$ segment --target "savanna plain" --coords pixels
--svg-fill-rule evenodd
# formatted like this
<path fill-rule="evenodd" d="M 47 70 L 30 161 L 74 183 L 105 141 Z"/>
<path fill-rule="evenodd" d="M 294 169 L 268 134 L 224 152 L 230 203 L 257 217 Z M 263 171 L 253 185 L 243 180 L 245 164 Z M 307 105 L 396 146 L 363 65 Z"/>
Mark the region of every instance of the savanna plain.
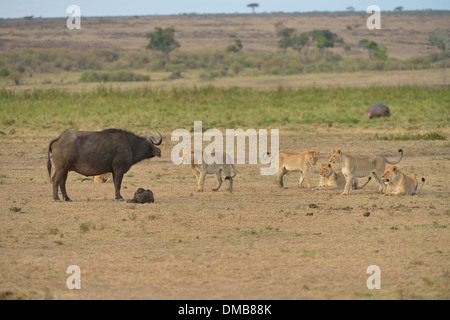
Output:
<path fill-rule="evenodd" d="M 62 85 L 3 85 L 0 95 L 0 299 L 415 299 L 450 299 L 450 277 L 449 136 L 450 98 L 448 86 L 441 84 L 441 70 L 421 70 L 397 83 L 383 84 L 383 78 L 390 81 L 388 72 L 339 74 L 236 76 L 205 83 L 196 79 L 193 84 L 164 80 L 154 86 L 153 80 L 148 83 L 80 86 L 76 81 Z M 319 162 L 327 163 L 331 149 L 342 148 L 345 152 L 357 155 L 382 154 L 392 161 L 398 159 L 398 148 L 404 149 L 404 158 L 398 165 L 402 171 L 427 179 L 419 195 L 399 197 L 378 194 L 375 181 L 345 197 L 340 190 L 314 190 L 298 187 L 299 172 L 286 175 L 284 189 L 275 185 L 275 176 L 262 176 L 260 170 L 268 165 L 238 164 L 232 193 L 226 192 L 227 180 L 219 191 L 212 192 L 216 180 L 207 176 L 204 193 L 197 192 L 195 177 L 188 165 L 174 165 L 171 159 L 171 151 L 178 141 L 170 141 L 173 130 L 184 127 L 192 132 L 194 121 L 203 121 L 203 129 L 261 129 L 280 129 L 280 150 L 288 152 L 320 151 Z M 138 162 L 124 177 L 121 195 L 130 200 L 138 188 L 152 189 L 155 197 L 154 204 L 135 204 L 115 201 L 112 183 L 97 184 L 74 172 L 68 173 L 67 190 L 73 202 L 57 204 L 52 198 L 52 189 L 46 166 L 49 142 L 66 129 L 99 130 L 113 127 L 125 129 L 138 134 L 161 132 L 164 138 L 161 148 L 162 157 Z M 365 111 L 375 101 L 388 104 L 392 114 L 390 118 L 368 119 Z M 77 264 L 81 270 L 81 290 L 68 290 L 66 267 Z M 369 290 L 367 267 L 377 265 L 381 271 L 381 290 Z M 319 182 L 318 166 L 309 172 L 314 186 Z M 423 71 L 430 77 L 418 84 L 413 77 Z M 333 81 L 320 83 L 327 76 L 344 82 L 343 87 Z M 377 83 L 362 83 L 359 77 L 376 78 Z"/>

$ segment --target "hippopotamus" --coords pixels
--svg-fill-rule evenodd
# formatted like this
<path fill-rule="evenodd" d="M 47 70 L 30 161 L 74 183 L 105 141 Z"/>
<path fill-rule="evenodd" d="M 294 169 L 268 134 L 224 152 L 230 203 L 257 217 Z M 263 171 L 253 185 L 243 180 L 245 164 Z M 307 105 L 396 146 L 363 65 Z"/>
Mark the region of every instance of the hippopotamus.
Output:
<path fill-rule="evenodd" d="M 383 117 L 390 117 L 390 111 L 388 106 L 384 104 L 380 103 L 374 103 L 367 111 L 367 115 L 369 119 Z"/>

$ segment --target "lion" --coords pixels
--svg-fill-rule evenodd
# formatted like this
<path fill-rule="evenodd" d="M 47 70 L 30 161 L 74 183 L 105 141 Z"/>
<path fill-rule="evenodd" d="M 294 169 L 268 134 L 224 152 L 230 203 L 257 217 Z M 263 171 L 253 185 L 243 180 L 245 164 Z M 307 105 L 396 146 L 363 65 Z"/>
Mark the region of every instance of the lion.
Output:
<path fill-rule="evenodd" d="M 390 167 L 386 167 L 386 169 L 382 175 L 382 180 L 387 186 L 385 195 L 416 195 L 420 192 L 423 187 L 426 179 L 422 177 L 422 185 L 418 191 L 419 184 L 416 175 L 412 174 L 410 175 L 406 175 L 399 170 L 397 166 L 394 165 Z"/>
<path fill-rule="evenodd" d="M 232 192 L 233 183 L 233 179 L 236 175 L 237 171 L 230 156 L 226 153 L 218 152 L 214 152 L 210 155 L 213 157 L 222 159 L 222 164 L 213 163 L 209 164 L 207 163 L 212 161 L 207 154 L 202 157 L 202 164 L 196 164 L 194 160 L 198 158 L 197 157 L 202 155 L 202 151 L 197 151 L 192 148 L 191 151 L 191 157 L 190 164 L 191 168 L 194 172 L 198 185 L 197 192 L 203 192 L 203 188 L 205 180 L 206 174 L 215 174 L 217 179 L 217 185 L 211 190 L 218 191 L 222 184 L 221 172 L 225 173 L 225 180 L 229 180 L 229 186 L 228 191 Z M 231 177 L 231 169 L 235 170 L 234 171 L 234 175 Z M 209 157 L 206 160 L 205 157 Z"/>
<path fill-rule="evenodd" d="M 319 170 L 320 178 L 319 185 L 313 190 L 324 189 L 330 189 L 343 190 L 346 184 L 346 180 L 342 172 L 335 172 L 332 168 L 331 163 L 324 164 L 320 163 L 320 172 Z M 350 187 L 355 190 L 362 189 L 373 179 L 369 177 L 367 182 L 362 186 L 358 188 L 358 182 L 357 178 L 354 178 Z"/>
<path fill-rule="evenodd" d="M 360 157 L 344 154 L 340 148 L 339 149 L 331 151 L 331 156 L 329 160 L 331 164 L 342 161 L 344 162 L 342 172 L 346 180 L 346 184 L 344 190 L 343 195 L 347 195 L 351 193 L 351 185 L 354 178 L 360 178 L 368 176 L 372 174 L 375 179 L 379 184 L 378 192 L 383 194 L 384 188 L 384 183 L 380 178 L 383 173 L 387 163 L 390 164 L 397 164 L 403 159 L 403 150 L 399 148 L 398 152 L 402 154 L 400 158 L 397 162 L 391 162 L 381 155 L 373 155 L 366 157 Z M 371 173 L 375 171 L 375 175 Z"/>
<path fill-rule="evenodd" d="M 311 167 L 316 165 L 318 158 L 320 152 L 312 151 L 306 151 L 301 153 L 292 153 L 280 152 L 278 156 L 279 158 L 279 168 L 277 174 L 276 181 L 279 187 L 284 187 L 283 176 L 292 171 L 301 171 L 298 187 L 302 187 L 303 182 L 306 178 L 308 188 L 312 188 L 312 186 L 308 173 Z"/>
<path fill-rule="evenodd" d="M 105 183 L 110 182 L 112 181 L 111 172 L 95 176 L 94 179 L 94 183 Z"/>

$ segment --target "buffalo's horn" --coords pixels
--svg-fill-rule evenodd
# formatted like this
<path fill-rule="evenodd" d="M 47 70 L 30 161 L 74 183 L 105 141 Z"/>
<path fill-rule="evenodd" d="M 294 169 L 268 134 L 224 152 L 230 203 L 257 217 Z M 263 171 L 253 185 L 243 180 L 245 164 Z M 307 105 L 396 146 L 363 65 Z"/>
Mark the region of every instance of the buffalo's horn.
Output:
<path fill-rule="evenodd" d="M 154 145 L 158 145 L 157 146 L 161 144 L 163 139 L 161 134 L 157 131 L 159 135 L 160 138 L 158 142 L 154 136 L 149 134 L 147 135 L 143 135 L 140 137 L 146 138 L 144 139 L 148 139 L 152 141 Z"/>
<path fill-rule="evenodd" d="M 163 138 L 160 132 L 158 131 L 157 131 L 160 138 L 159 141 L 154 141 L 154 144 L 157 145 L 161 145 Z"/>

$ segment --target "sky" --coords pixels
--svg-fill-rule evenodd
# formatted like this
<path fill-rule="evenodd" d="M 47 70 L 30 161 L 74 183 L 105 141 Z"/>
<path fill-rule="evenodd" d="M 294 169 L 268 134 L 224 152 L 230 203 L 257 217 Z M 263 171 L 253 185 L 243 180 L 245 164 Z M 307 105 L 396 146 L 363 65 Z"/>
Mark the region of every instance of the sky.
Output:
<path fill-rule="evenodd" d="M 425 9 L 442 10 L 450 10 L 450 0 L 430 0 L 426 1 L 412 0 L 372 0 L 368 1 L 362 0 L 325 0 L 321 1 L 277 0 L 230 0 L 224 1 L 202 0 L 128 0 L 124 1 L 106 0 L 0 0 L 0 18 L 20 18 L 25 16 L 44 17 L 69 17 L 65 10 L 71 5 L 78 5 L 81 10 L 81 16 L 117 16 L 150 15 L 164 15 L 190 13 L 251 13 L 251 8 L 246 6 L 250 3 L 258 3 L 259 5 L 255 12 L 300 12 L 323 11 L 346 11 L 346 7 L 353 7 L 358 11 L 365 11 L 369 5 L 378 5 L 382 11 L 392 11 L 395 7 L 403 6 L 405 10 L 421 10 Z"/>

